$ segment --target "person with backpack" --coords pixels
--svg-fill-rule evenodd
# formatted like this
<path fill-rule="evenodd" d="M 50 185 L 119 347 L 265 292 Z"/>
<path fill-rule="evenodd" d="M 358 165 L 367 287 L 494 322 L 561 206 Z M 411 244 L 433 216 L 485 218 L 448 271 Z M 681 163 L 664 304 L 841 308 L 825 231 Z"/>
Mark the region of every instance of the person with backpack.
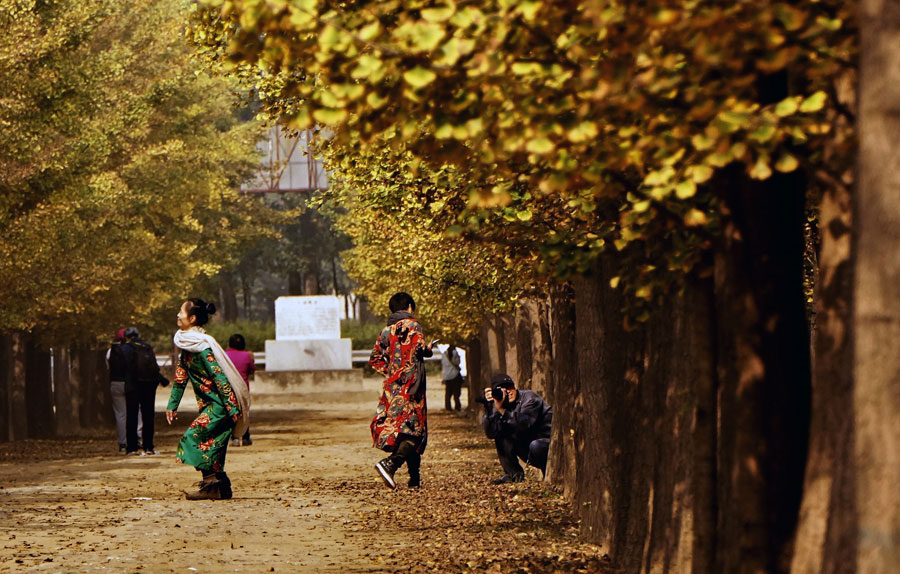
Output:
<path fill-rule="evenodd" d="M 127 407 L 125 387 L 132 358 L 132 348 L 125 343 L 125 329 L 119 329 L 106 355 L 109 370 L 110 390 L 113 410 L 117 428 L 119 452 L 124 455 L 127 451 L 126 428 Z M 140 425 L 137 431 L 140 435 L 141 430 Z"/>
<path fill-rule="evenodd" d="M 163 381 L 153 347 L 139 338 L 138 330 L 134 327 L 130 327 L 125 330 L 126 345 L 131 349 L 131 359 L 129 363 L 125 386 L 126 402 L 126 442 L 127 454 L 132 455 L 138 454 L 151 455 L 159 454 L 154 447 L 154 432 L 155 398 L 157 386 Z M 138 444 L 138 418 L 139 410 L 143 424 L 141 454 Z"/>

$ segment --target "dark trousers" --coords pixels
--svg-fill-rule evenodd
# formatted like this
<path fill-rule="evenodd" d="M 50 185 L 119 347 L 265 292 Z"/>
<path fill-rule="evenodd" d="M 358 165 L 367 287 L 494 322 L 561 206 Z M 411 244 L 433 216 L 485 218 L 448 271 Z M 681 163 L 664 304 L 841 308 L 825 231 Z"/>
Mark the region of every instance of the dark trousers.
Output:
<path fill-rule="evenodd" d="M 461 404 L 460 399 L 463 380 L 461 376 L 457 376 L 455 379 L 449 380 L 444 380 L 443 382 L 445 386 L 445 410 L 451 410 L 451 397 L 455 402 L 455 410 L 461 410 Z"/>
<path fill-rule="evenodd" d="M 137 432 L 138 416 L 139 409 L 142 416 L 143 425 L 142 434 L 142 448 L 146 451 L 152 451 L 154 447 L 154 417 L 156 384 L 137 384 L 135 390 L 126 390 L 126 449 L 129 453 L 139 449 Z"/>
<path fill-rule="evenodd" d="M 512 436 L 510 437 L 499 437 L 494 440 L 501 466 L 506 474 L 523 474 L 524 472 L 519 462 L 519 458 L 526 461 L 529 465 L 538 468 L 543 472 L 545 471 L 549 447 L 550 438 L 541 438 L 532 440 L 527 438 L 523 439 Z"/>
<path fill-rule="evenodd" d="M 393 452 L 389 457 L 397 469 L 405 462 L 407 465 L 408 471 L 411 478 L 419 476 L 421 461 L 421 455 L 416 450 L 419 442 L 419 438 L 405 435 L 400 435 Z"/>

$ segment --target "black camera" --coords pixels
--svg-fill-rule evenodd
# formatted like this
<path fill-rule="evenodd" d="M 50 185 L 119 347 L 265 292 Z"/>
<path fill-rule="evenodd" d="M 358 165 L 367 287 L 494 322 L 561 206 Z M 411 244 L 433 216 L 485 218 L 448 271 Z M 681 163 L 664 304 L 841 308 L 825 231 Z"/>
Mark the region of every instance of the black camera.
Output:
<path fill-rule="evenodd" d="M 494 386 L 491 390 L 491 396 L 494 400 L 503 401 L 505 398 L 505 388 L 500 386 Z M 475 400 L 479 403 L 486 405 L 492 404 L 487 398 L 480 394 Z"/>

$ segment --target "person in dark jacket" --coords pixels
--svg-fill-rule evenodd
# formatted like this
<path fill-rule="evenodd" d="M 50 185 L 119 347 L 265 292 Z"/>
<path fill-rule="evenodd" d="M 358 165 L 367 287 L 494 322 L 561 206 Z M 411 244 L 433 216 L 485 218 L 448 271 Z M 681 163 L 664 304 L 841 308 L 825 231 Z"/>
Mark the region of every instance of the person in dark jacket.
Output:
<path fill-rule="evenodd" d="M 500 463 L 505 474 L 491 483 L 500 484 L 524 481 L 524 472 L 518 459 L 525 460 L 528 465 L 545 471 L 549 446 L 552 420 L 552 409 L 537 393 L 527 390 L 519 390 L 509 375 L 502 373 L 492 376 L 491 388 L 486 388 L 484 400 L 479 400 L 486 406 L 482 421 L 487 438 L 494 439 Z"/>
<path fill-rule="evenodd" d="M 155 397 L 160 378 L 159 371 L 153 348 L 139 337 L 138 329 L 129 326 L 124 333 L 126 341 L 122 350 L 127 347 L 131 350 L 125 384 L 126 406 L 126 447 L 128 455 L 155 455 L 160 453 L 154 449 L 154 431 Z M 139 416 L 142 422 L 142 430 L 140 440 L 138 434 L 138 424 Z M 143 450 L 139 451 L 139 440 Z"/>

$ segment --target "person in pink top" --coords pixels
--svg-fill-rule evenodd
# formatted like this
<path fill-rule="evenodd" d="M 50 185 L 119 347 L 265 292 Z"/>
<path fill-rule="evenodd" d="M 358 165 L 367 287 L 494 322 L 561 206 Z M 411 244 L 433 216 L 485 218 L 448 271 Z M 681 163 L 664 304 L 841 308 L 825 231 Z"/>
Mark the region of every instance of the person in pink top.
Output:
<path fill-rule="evenodd" d="M 243 335 L 235 333 L 229 339 L 228 347 L 225 352 L 232 362 L 241 376 L 247 384 L 249 389 L 249 377 L 255 373 L 255 364 L 253 354 L 245 350 L 246 344 Z M 248 446 L 252 444 L 249 427 L 242 438 L 233 437 L 232 442 L 232 446 Z"/>

